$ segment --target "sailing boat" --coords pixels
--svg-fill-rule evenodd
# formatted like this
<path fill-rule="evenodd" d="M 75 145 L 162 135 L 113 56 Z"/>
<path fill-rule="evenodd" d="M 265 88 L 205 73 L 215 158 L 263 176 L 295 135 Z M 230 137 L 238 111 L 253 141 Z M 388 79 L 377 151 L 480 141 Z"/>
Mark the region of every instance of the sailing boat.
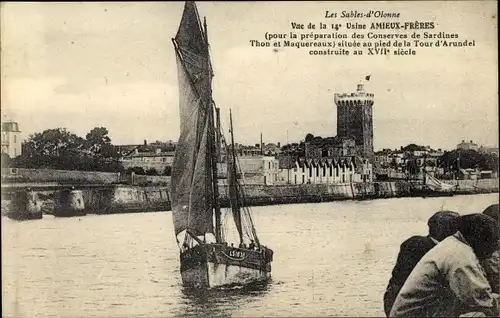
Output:
<path fill-rule="evenodd" d="M 195 2 L 186 2 L 178 31 L 173 41 L 178 70 L 180 121 L 180 135 L 172 167 L 171 188 L 172 211 L 175 235 L 180 249 L 180 269 L 183 286 L 209 288 L 236 285 L 244 285 L 256 282 L 266 281 L 270 278 L 273 251 L 260 243 L 248 209 L 244 209 L 244 197 L 242 189 L 238 182 L 236 157 L 233 146 L 231 150 L 231 159 L 228 168 L 229 191 L 231 210 L 223 215 L 220 204 L 217 161 L 218 137 L 214 120 L 214 102 L 212 98 L 212 83 L 213 72 L 210 59 L 206 20 L 201 24 Z M 232 217 L 239 236 L 239 242 L 228 243 L 226 237 L 227 232 L 222 223 L 224 217 Z"/>
<path fill-rule="evenodd" d="M 453 185 L 445 183 L 431 175 L 425 170 L 426 164 L 426 158 L 424 155 L 424 161 L 422 170 L 423 178 L 423 186 L 419 189 L 414 187 L 412 190 L 412 194 L 421 196 L 425 197 L 446 196 L 453 196 L 457 185 Z"/>

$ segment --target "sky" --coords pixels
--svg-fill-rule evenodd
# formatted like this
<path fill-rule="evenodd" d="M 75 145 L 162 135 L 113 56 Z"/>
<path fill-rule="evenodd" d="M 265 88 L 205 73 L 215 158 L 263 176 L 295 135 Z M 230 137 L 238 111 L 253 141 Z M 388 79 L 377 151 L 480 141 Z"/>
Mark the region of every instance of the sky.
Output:
<path fill-rule="evenodd" d="M 236 143 L 258 144 L 262 132 L 264 142 L 298 142 L 308 133 L 325 137 L 336 135 L 336 107 L 333 101 L 334 93 L 353 92 L 360 81 L 370 73 L 371 77 L 364 89 L 376 95 L 373 109 L 374 149 L 395 148 L 413 143 L 446 149 L 454 148 L 461 140 L 473 140 L 479 144 L 498 147 L 497 1 L 355 2 L 235 2 L 199 2 L 199 14 L 206 17 L 215 77 L 213 82 L 214 100 L 221 109 L 221 119 L 227 135 L 229 109 L 232 109 Z M 114 144 L 136 144 L 161 140 L 177 140 L 179 131 L 177 71 L 172 41 L 179 24 L 184 4 L 180 2 L 137 2 L 1 3 L 1 96 L 2 118 L 18 121 L 24 138 L 50 128 L 64 127 L 82 137 L 95 126 L 106 127 Z M 364 22 L 358 19 L 325 19 L 325 10 L 332 12 L 377 10 L 400 13 L 399 21 L 434 21 L 437 25 L 435 32 L 459 33 L 460 39 L 476 40 L 476 46 L 471 48 L 422 48 L 413 56 L 309 56 L 307 50 L 293 48 L 279 49 L 250 47 L 249 40 L 263 40 L 265 32 L 287 33 L 291 30 L 290 23 L 349 22 Z"/>

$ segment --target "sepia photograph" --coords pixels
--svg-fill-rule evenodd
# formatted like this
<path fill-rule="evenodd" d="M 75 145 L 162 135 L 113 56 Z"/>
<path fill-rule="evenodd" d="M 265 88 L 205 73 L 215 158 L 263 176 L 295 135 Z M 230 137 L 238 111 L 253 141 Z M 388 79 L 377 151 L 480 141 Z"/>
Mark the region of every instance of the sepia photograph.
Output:
<path fill-rule="evenodd" d="M 497 2 L 492 0 L 462 1 L 324 1 L 4 2 L 0 3 L 1 87 L 1 219 L 2 317 L 500 317 L 500 221 L 499 198 L 498 27 Z"/>

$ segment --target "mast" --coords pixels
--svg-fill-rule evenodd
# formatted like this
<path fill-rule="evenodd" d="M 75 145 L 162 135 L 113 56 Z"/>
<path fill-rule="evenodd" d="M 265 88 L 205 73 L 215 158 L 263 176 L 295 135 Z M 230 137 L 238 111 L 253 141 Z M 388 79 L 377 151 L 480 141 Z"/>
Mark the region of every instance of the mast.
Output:
<path fill-rule="evenodd" d="M 240 244 L 243 243 L 243 240 L 241 228 L 241 222 L 240 203 L 239 192 L 237 186 L 237 168 L 235 150 L 234 141 L 234 137 L 232 119 L 232 113 L 230 108 L 230 123 L 231 145 L 231 158 L 232 162 L 231 166 L 232 166 L 231 172 L 232 176 L 231 180 L 234 181 L 228 186 L 233 187 L 235 191 L 233 192 L 235 196 L 235 200 L 231 200 L 231 203 L 233 211 L 233 215 L 235 218 L 235 222 L 238 229 L 239 234 Z"/>
<path fill-rule="evenodd" d="M 286 143 L 287 149 L 286 154 L 285 152 L 287 159 L 286 157 L 287 163 L 287 184 L 290 184 L 290 164 L 291 160 L 290 153 L 290 148 L 288 136 L 288 130 L 286 130 Z"/>
<path fill-rule="evenodd" d="M 215 218 L 215 235 L 217 244 L 222 242 L 221 225 L 221 214 L 219 196 L 218 180 L 217 161 L 216 135 L 215 131 L 214 114 L 214 109 L 212 97 L 212 79 L 213 73 L 210 65 L 209 46 L 206 19 L 205 17 L 203 23 L 206 45 L 205 47 L 207 56 L 206 67 L 205 66 L 206 75 L 209 81 L 208 90 L 208 109 L 210 137 L 210 147 L 208 147 L 209 156 L 207 156 L 211 162 L 212 170 L 213 203 Z"/>
<path fill-rule="evenodd" d="M 217 155 L 217 162 L 221 162 L 222 161 L 221 154 L 221 136 L 222 132 L 221 132 L 220 113 L 220 108 L 216 106 L 215 105 L 216 117 L 216 124 L 215 122 L 217 129 L 216 135 Z"/>

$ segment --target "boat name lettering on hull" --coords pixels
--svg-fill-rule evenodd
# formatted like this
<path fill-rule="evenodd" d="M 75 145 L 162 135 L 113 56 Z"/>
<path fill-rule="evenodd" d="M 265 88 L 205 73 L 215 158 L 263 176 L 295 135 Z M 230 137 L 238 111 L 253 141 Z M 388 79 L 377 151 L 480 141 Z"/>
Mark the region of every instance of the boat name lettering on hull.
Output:
<path fill-rule="evenodd" d="M 229 256 L 239 258 L 243 258 L 247 255 L 244 252 L 235 250 L 231 250 L 230 252 L 229 250 Z"/>

